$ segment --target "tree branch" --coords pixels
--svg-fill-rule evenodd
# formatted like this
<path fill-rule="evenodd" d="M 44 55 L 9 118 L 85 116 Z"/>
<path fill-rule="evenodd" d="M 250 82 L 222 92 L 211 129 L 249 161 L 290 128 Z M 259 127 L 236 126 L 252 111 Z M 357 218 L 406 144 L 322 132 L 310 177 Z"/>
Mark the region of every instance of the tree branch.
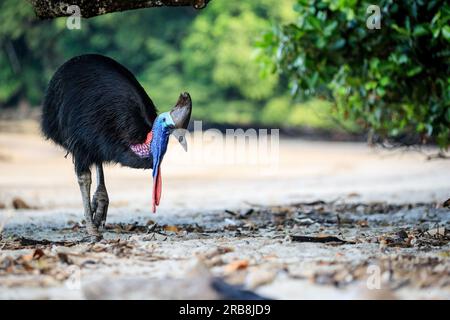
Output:
<path fill-rule="evenodd" d="M 29 0 L 33 7 L 37 17 L 41 19 L 50 19 L 58 17 L 69 16 L 73 15 L 74 11 L 68 12 L 68 7 L 74 5 L 79 7 L 80 11 L 81 17 L 88 18 L 109 13 L 143 8 L 167 6 L 191 6 L 197 9 L 201 9 L 205 7 L 210 0 Z"/>

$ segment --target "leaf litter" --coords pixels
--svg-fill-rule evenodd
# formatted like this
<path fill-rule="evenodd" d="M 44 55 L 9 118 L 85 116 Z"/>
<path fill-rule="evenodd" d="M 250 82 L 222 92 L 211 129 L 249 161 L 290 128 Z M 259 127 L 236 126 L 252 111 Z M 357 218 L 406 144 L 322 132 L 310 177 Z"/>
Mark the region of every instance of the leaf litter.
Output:
<path fill-rule="evenodd" d="M 74 265 L 83 270 L 110 268 L 114 265 L 128 263 L 142 265 L 144 270 L 154 270 L 165 263 L 175 262 L 180 269 L 175 271 L 182 274 L 182 264 L 194 258 L 202 262 L 210 272 L 224 281 L 253 289 L 270 285 L 281 277 L 306 281 L 315 285 L 332 287 L 341 289 L 367 279 L 369 265 L 377 265 L 383 287 L 395 293 L 402 288 L 434 288 L 450 290 L 450 210 L 434 203 L 396 204 L 380 202 L 360 203 L 318 200 L 313 202 L 296 203 L 289 205 L 265 207 L 256 205 L 240 210 L 229 210 L 179 217 L 174 216 L 166 223 L 151 220 L 114 223 L 108 223 L 105 228 L 105 239 L 95 244 L 85 243 L 83 239 L 85 228 L 84 223 L 71 222 L 65 227 L 45 232 L 48 238 L 40 238 L 35 233 L 19 234 L 16 229 L 6 226 L 0 242 L 0 284 L 17 287 L 28 286 L 34 281 L 36 286 L 54 286 L 65 281 L 70 275 L 67 271 L 68 266 Z M 298 249 L 307 250 L 309 256 L 283 255 L 283 251 L 265 249 L 282 246 L 294 252 Z M 34 275 L 31 280 L 19 282 L 26 275 Z M 362 257 L 356 258 L 347 252 L 358 252 Z M 57 239 L 51 236 L 52 232 L 63 236 Z M 319 252 L 335 255 L 323 258 Z M 261 243 L 260 251 L 254 246 Z"/>

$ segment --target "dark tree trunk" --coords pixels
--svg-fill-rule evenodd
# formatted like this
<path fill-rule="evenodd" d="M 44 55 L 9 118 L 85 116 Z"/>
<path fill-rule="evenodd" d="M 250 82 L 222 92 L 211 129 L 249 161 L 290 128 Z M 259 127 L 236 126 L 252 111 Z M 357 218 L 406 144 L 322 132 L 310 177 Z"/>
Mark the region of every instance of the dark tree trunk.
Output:
<path fill-rule="evenodd" d="M 88 18 L 108 13 L 135 9 L 165 6 L 191 6 L 197 9 L 204 8 L 210 0 L 64 0 L 29 0 L 31 3 L 38 18 L 43 19 L 50 19 L 65 16 L 69 16 L 73 14 L 73 12 L 68 12 L 67 8 L 70 5 L 74 5 L 79 6 L 81 17 Z"/>

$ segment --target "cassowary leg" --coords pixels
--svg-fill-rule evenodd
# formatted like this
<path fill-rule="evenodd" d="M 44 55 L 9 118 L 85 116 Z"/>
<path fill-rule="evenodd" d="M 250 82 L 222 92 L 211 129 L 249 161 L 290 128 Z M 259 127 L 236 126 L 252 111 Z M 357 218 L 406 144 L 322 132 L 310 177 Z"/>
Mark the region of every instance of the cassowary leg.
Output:
<path fill-rule="evenodd" d="M 106 220 L 109 202 L 109 200 L 105 184 L 102 163 L 96 165 L 97 173 L 97 188 L 93 196 L 91 209 L 92 209 L 94 224 L 98 227 L 104 227 Z"/>
<path fill-rule="evenodd" d="M 82 197 L 87 231 L 90 237 L 94 238 L 90 240 L 97 240 L 101 239 L 101 235 L 98 230 L 93 221 L 92 213 L 91 209 L 90 200 L 91 174 L 90 169 L 86 169 L 88 170 L 82 173 L 77 173 L 78 181 Z"/>

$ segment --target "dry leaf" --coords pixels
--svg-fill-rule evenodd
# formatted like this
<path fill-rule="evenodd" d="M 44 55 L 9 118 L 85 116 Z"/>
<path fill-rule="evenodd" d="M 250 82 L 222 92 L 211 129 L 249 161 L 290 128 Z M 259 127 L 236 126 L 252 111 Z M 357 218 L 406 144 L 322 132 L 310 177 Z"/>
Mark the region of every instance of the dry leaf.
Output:
<path fill-rule="evenodd" d="M 95 252 L 103 252 L 107 250 L 106 246 L 105 246 L 101 244 L 94 244 L 91 248 L 92 251 Z"/>
<path fill-rule="evenodd" d="M 365 228 L 369 227 L 368 222 L 367 220 L 360 220 L 355 223 L 361 227 Z"/>
<path fill-rule="evenodd" d="M 347 197 L 349 198 L 356 197 L 360 197 L 361 195 L 359 193 L 355 192 L 352 192 L 348 194 Z"/>
<path fill-rule="evenodd" d="M 34 269 L 33 265 L 32 267 L 28 262 L 24 262 L 21 264 L 23 268 L 27 271 L 33 271 Z"/>
<path fill-rule="evenodd" d="M 32 257 L 33 257 L 34 260 L 39 260 L 42 256 L 46 255 L 45 254 L 42 249 L 39 249 L 39 248 L 35 250 Z"/>
<path fill-rule="evenodd" d="M 128 224 L 123 228 L 126 232 L 130 232 L 136 229 L 136 224 Z"/>
<path fill-rule="evenodd" d="M 33 260 L 38 260 L 43 256 L 45 255 L 43 251 L 43 250 L 38 248 L 33 251 L 33 253 L 28 254 L 20 256 L 18 259 L 19 260 L 22 262 L 29 262 Z"/>
<path fill-rule="evenodd" d="M 23 262 L 27 262 L 32 261 L 33 257 L 33 255 L 31 252 L 30 254 L 25 255 L 21 255 L 23 256 L 19 257 L 18 261 L 19 260 Z"/>
<path fill-rule="evenodd" d="M 204 258 L 209 259 L 211 259 L 219 255 L 221 255 L 234 251 L 234 249 L 230 247 L 218 247 L 213 250 L 208 252 L 204 255 Z"/>
<path fill-rule="evenodd" d="M 17 197 L 12 200 L 12 204 L 15 209 L 31 209 L 31 205 L 30 207 L 23 199 Z"/>
<path fill-rule="evenodd" d="M 248 260 L 238 260 L 230 263 L 226 266 L 225 267 L 225 271 L 226 273 L 230 273 L 235 271 L 245 269 L 247 268 L 249 264 Z"/>
<path fill-rule="evenodd" d="M 163 227 L 164 232 L 165 231 L 172 232 L 177 232 L 175 233 L 179 232 L 179 229 L 175 226 L 171 225 L 167 225 Z"/>

